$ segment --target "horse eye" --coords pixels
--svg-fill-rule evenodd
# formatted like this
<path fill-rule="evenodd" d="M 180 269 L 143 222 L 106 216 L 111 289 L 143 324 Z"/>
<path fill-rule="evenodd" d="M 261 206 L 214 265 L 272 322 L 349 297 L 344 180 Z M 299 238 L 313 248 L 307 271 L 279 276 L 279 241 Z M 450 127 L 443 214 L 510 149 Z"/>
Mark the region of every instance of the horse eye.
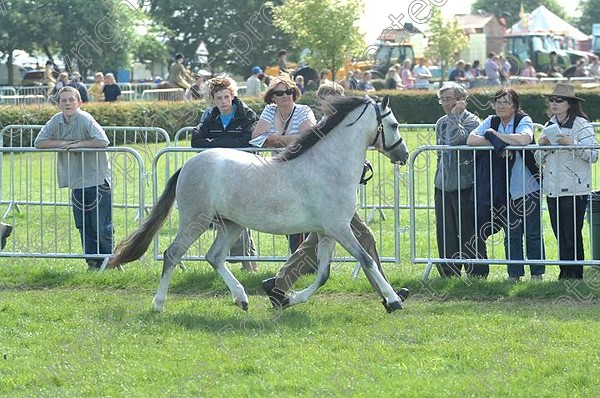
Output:
<path fill-rule="evenodd" d="M 398 123 L 394 123 L 391 125 L 392 129 L 396 129 L 400 126 L 399 125 Z"/>

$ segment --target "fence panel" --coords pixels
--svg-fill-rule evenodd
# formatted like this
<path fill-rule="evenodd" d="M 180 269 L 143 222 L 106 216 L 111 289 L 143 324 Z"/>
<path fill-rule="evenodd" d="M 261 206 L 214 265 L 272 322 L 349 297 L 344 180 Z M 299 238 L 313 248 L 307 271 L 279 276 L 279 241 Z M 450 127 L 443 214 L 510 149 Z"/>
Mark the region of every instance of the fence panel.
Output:
<path fill-rule="evenodd" d="M 107 152 L 111 164 L 112 186 L 112 209 L 115 243 L 129 235 L 139 224 L 139 216 L 144 206 L 144 168 L 141 156 L 134 149 L 115 147 L 100 149 L 82 149 L 78 151 L 68 151 L 53 149 L 43 150 L 23 147 L 25 148 L 0 148 L 3 155 L 2 176 L 4 183 L 3 199 L 0 205 L 4 221 L 13 225 L 13 232 L 0 256 L 5 257 L 76 258 L 105 258 L 99 254 L 86 255 L 83 251 L 81 238 L 74 222 L 70 189 L 57 187 L 57 153 L 67 152 L 69 156 L 88 156 L 97 157 Z"/>
<path fill-rule="evenodd" d="M 399 261 L 399 239 L 389 239 L 390 236 L 396 236 L 396 226 L 400 224 L 398 207 L 392 204 L 398 200 L 394 186 L 398 183 L 395 178 L 397 174 L 394 167 L 387 158 L 374 151 L 370 151 L 368 155 L 376 165 L 380 165 L 380 172 L 376 171 L 374 178 L 368 183 L 380 187 L 367 195 L 370 202 L 383 203 L 387 206 L 381 212 L 385 215 L 371 225 L 378 245 L 381 261 L 395 263 Z M 196 148 L 170 147 L 162 150 L 156 155 L 152 168 L 154 179 L 153 185 L 154 203 L 162 192 L 167 181 L 171 174 L 168 170 L 174 171 L 181 167 L 189 158 L 202 150 Z M 252 235 L 257 251 L 257 255 L 248 257 L 235 256 L 228 257 L 233 260 L 253 260 L 275 262 L 284 262 L 289 256 L 288 243 L 286 237 L 273 235 L 252 231 Z M 168 218 L 155 241 L 155 259 L 160 260 L 164 259 L 162 253 L 173 240 L 178 228 L 178 214 L 175 210 Z M 214 233 L 206 232 L 188 251 L 184 258 L 188 260 L 203 260 L 206 252 L 214 240 Z M 338 246 L 335 252 L 333 262 L 353 262 L 357 261 Z M 255 148 L 247 150 L 268 158 L 275 151 L 271 149 L 262 149 Z M 359 209 L 359 214 L 366 220 L 368 209 Z M 389 195 L 381 199 L 371 198 L 373 194 L 377 195 L 382 194 Z M 408 255 L 408 245 L 405 253 Z"/>
<path fill-rule="evenodd" d="M 545 258 L 538 260 L 514 260 L 507 260 L 504 243 L 505 236 L 503 230 L 487 238 L 487 260 L 467 260 L 478 258 L 475 253 L 480 253 L 477 241 L 471 237 L 460 236 L 461 244 L 472 241 L 473 253 L 462 253 L 453 258 L 447 258 L 440 255 L 438 249 L 436 228 L 438 216 L 440 221 L 444 219 L 443 211 L 436 215 L 435 208 L 435 192 L 434 180 L 437 164 L 437 157 L 452 153 L 459 157 L 461 152 L 474 154 L 478 151 L 489 151 L 490 147 L 448 146 L 440 145 L 422 146 L 413 150 L 409 161 L 410 191 L 411 261 L 416 264 L 427 264 L 424 276 L 427 277 L 433 265 L 445 264 L 557 264 L 566 265 L 573 264 L 600 265 L 600 253 L 594 253 L 590 248 L 590 243 L 600 240 L 598 229 L 595 233 L 591 225 L 600 223 L 600 219 L 591 220 L 591 204 L 588 204 L 587 228 L 583 229 L 583 237 L 586 261 L 568 261 L 559 259 L 557 241 L 554 235 L 544 196 L 535 195 L 539 203 L 543 240 L 542 244 L 545 248 Z M 599 190 L 600 162 L 591 163 L 592 177 L 592 190 Z M 520 151 L 537 150 L 539 146 L 509 146 L 508 150 Z M 567 146 L 547 146 L 543 149 L 554 150 L 570 150 Z M 457 220 L 464 220 L 463 212 L 470 211 L 459 206 Z M 478 208 L 484 208 L 481 203 L 471 201 L 476 217 Z M 514 202 L 509 199 L 503 209 L 514 209 Z M 510 183 L 508 176 L 503 186 L 510 191 Z M 442 204 L 446 200 L 442 192 L 438 198 Z M 475 184 L 473 198 L 477 196 L 477 188 Z M 600 145 L 586 147 L 598 150 Z M 507 157 L 505 170 L 509 170 Z M 500 216 L 501 223 L 506 221 Z M 581 149 L 581 146 L 571 147 Z M 481 231 L 476 231 L 478 237 Z M 449 193 L 447 200 L 451 200 Z M 447 228 L 442 227 L 445 233 Z M 544 179 L 541 183 L 543 189 Z M 491 226 L 487 224 L 482 227 Z"/>

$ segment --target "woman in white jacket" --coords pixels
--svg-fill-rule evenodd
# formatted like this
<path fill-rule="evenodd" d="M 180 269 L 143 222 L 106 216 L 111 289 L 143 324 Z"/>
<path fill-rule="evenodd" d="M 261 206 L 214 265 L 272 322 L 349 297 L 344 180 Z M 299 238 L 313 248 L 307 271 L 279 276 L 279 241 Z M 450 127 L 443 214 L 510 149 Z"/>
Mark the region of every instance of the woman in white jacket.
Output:
<path fill-rule="evenodd" d="M 543 171 L 542 190 L 547 196 L 547 202 L 553 231 L 558 241 L 560 260 L 584 260 L 584 253 L 582 231 L 588 196 L 591 190 L 591 164 L 598 160 L 598 150 L 593 148 L 576 149 L 572 146 L 588 146 L 598 144 L 588 118 L 581 109 L 582 99 L 575 96 L 574 86 L 558 82 L 549 98 L 549 108 L 552 115 L 546 126 L 554 124 L 559 127 L 560 132 L 554 136 L 544 132 L 539 140 L 539 145 L 566 145 L 572 147 L 563 149 L 541 150 L 536 154 Z M 573 278 L 583 279 L 583 265 L 561 265 L 559 279 Z"/>

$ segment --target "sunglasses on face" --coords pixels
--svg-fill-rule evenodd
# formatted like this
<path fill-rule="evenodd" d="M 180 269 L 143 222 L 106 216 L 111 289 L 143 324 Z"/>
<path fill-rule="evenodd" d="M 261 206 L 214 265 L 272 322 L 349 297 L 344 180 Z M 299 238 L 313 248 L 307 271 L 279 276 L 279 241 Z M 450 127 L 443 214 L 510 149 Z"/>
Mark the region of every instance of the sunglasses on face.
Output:
<path fill-rule="evenodd" d="M 292 95 L 294 91 L 293 89 L 288 89 L 286 90 L 277 90 L 273 91 L 273 95 L 280 97 L 284 95 Z"/>
<path fill-rule="evenodd" d="M 561 97 L 559 97 L 553 96 L 549 98 L 549 102 L 560 103 L 562 103 L 566 101 L 566 99 Z"/>

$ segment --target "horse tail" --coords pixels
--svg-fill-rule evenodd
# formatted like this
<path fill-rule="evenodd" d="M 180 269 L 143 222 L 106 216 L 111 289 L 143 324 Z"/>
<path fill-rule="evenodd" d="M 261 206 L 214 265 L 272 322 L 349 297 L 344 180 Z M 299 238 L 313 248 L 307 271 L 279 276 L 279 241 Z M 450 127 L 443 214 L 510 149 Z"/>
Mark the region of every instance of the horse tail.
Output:
<path fill-rule="evenodd" d="M 172 207 L 175 200 L 175 192 L 178 179 L 181 169 L 178 169 L 170 178 L 165 189 L 148 217 L 144 220 L 140 227 L 124 240 L 116 247 L 114 255 L 110 259 L 108 263 L 108 268 L 113 268 L 123 264 L 137 260 L 145 253 L 154 237 L 165 221 Z"/>

